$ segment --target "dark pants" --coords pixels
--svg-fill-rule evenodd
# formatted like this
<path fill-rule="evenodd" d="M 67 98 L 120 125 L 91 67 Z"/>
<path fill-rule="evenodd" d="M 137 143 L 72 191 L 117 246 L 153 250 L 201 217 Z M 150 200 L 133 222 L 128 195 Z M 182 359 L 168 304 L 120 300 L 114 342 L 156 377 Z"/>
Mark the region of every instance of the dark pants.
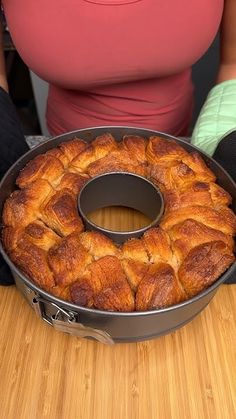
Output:
<path fill-rule="evenodd" d="M 28 151 L 28 147 L 26 143 L 18 117 L 14 106 L 8 94 L 0 87 L 0 180 L 11 165 L 23 154 Z M 0 285 L 10 285 L 14 283 L 14 281 L 11 272 L 0 253 Z"/>

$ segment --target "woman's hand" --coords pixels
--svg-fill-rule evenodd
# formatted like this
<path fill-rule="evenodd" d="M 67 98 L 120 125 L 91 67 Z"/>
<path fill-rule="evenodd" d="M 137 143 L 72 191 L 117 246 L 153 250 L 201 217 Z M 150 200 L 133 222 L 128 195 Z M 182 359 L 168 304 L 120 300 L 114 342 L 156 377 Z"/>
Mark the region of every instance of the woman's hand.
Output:
<path fill-rule="evenodd" d="M 208 154 L 212 156 L 221 139 L 229 132 L 236 129 L 236 77 L 235 79 L 222 82 L 213 87 L 209 93 L 196 122 L 192 135 L 192 144 L 200 148 Z"/>

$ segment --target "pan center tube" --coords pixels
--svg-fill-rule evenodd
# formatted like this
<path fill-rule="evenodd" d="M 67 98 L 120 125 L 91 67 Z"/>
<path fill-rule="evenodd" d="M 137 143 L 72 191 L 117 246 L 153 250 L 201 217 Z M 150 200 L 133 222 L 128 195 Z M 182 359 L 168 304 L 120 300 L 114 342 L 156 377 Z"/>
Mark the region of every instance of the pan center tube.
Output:
<path fill-rule="evenodd" d="M 113 172 L 96 176 L 87 182 L 82 188 L 78 197 L 78 209 L 87 231 L 95 230 L 110 237 L 113 241 L 120 244 L 133 237 L 139 237 L 147 230 L 155 226 L 157 226 L 163 214 L 164 208 L 164 202 L 162 194 L 156 186 L 144 177 L 126 172 Z M 133 209 L 142 213 L 150 220 L 150 223 L 141 228 L 127 231 L 116 231 L 102 227 L 96 224 L 88 218 L 88 214 L 95 211 L 95 210 L 113 206 L 126 207 Z"/>

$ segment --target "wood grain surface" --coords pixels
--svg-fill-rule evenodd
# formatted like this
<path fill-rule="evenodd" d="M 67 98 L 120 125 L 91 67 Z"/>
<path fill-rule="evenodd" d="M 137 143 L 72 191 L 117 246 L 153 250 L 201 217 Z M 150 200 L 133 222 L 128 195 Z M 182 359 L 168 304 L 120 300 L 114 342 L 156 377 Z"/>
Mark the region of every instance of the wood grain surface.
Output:
<path fill-rule="evenodd" d="M 150 341 L 110 346 L 58 332 L 38 318 L 26 301 L 14 286 L 6 288 L 0 286 L 0 309 L 1 317 L 0 340 L 0 419 L 94 419 L 145 419 L 186 418 L 235 419 L 236 415 L 236 285 L 222 285 L 206 309 L 189 324 L 169 335 Z"/>

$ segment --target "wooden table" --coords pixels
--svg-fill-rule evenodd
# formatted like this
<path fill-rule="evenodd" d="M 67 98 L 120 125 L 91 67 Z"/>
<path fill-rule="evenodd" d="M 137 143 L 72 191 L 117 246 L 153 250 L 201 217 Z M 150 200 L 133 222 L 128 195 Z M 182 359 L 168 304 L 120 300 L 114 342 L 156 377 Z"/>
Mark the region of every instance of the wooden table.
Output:
<path fill-rule="evenodd" d="M 38 318 L 25 300 L 15 287 L 0 287 L 0 309 L 1 317 L 0 340 L 0 419 L 129 419 L 184 419 L 206 419 L 236 419 L 236 285 L 222 285 L 208 307 L 189 324 L 169 335 L 150 341 L 110 346 L 58 332 Z"/>

